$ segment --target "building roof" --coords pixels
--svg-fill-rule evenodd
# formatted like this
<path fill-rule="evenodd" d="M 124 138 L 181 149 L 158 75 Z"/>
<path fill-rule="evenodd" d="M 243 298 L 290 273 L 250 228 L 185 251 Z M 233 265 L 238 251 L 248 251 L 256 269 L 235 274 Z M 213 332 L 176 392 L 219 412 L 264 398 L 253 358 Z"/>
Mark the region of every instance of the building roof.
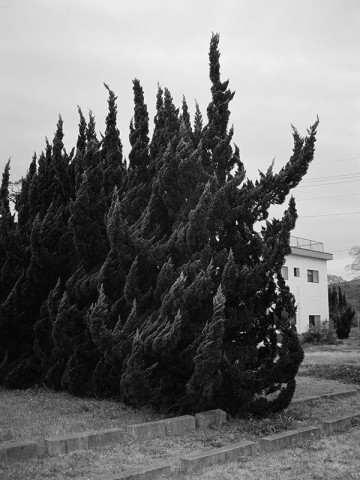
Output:
<path fill-rule="evenodd" d="M 320 259 L 325 261 L 333 259 L 333 254 L 324 252 L 324 246 L 322 242 L 306 239 L 299 237 L 291 236 L 290 239 L 291 254 L 294 255 Z"/>

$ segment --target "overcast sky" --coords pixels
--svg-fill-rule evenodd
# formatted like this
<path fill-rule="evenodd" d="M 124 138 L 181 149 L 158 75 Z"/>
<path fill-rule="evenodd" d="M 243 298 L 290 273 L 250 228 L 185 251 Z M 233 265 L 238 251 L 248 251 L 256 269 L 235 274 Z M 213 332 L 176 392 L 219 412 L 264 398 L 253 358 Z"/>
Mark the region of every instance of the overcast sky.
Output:
<path fill-rule="evenodd" d="M 230 79 L 230 88 L 237 92 L 231 106 L 231 120 L 235 129 L 234 141 L 238 144 L 249 178 L 255 178 L 258 170 L 266 170 L 274 158 L 276 171 L 285 164 L 292 152 L 291 123 L 304 135 L 318 114 L 320 119 L 315 158 L 304 180 L 293 192 L 297 202 L 299 217 L 294 235 L 324 242 L 326 252 L 334 253 L 334 260 L 328 263 L 328 272 L 350 279 L 344 267 L 352 261 L 347 253 L 353 245 L 360 245 L 360 56 L 360 2 L 356 0 L 52 0 L 0 0 L 1 70 L 0 171 L 11 156 L 12 181 L 25 175 L 34 152 L 41 153 L 47 136 L 52 141 L 59 113 L 64 119 L 65 143 L 68 152 L 76 143 L 78 119 L 77 104 L 86 113 L 91 109 L 96 117 L 98 131 L 103 131 L 107 108 L 107 93 L 102 82 L 107 83 L 118 96 L 118 122 L 125 154 L 129 153 L 128 132 L 133 110 L 132 78 L 140 78 L 150 116 L 154 117 L 157 85 L 168 88 L 179 107 L 184 94 L 193 117 L 197 100 L 204 117 L 210 98 L 210 83 L 208 75 L 208 50 L 212 32 L 220 32 L 221 68 L 222 80 Z"/>

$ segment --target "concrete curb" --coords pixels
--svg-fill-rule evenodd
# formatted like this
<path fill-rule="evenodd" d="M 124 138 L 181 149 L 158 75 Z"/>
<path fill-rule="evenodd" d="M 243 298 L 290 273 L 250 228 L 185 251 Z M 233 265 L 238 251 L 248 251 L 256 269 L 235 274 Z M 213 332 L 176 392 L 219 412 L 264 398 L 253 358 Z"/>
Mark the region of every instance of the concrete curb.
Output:
<path fill-rule="evenodd" d="M 316 439 L 320 438 L 321 434 L 321 426 L 311 426 L 309 427 L 305 427 L 294 430 L 287 431 L 261 438 L 259 443 L 261 451 L 264 452 L 276 451 L 282 449 L 291 445 L 299 441 L 307 440 Z"/>
<path fill-rule="evenodd" d="M 354 419 L 360 419 L 360 413 L 325 421 L 320 424 L 321 425 L 300 428 L 295 430 L 287 431 L 277 434 L 261 438 L 257 443 L 244 441 L 240 444 L 233 444 L 222 448 L 205 451 L 185 456 L 180 458 L 181 464 L 180 471 L 183 473 L 189 473 L 205 467 L 238 459 L 242 457 L 254 455 L 256 453 L 261 453 L 274 452 L 288 447 L 305 440 L 319 439 L 323 434 L 330 434 L 336 431 L 340 431 L 351 425 Z"/>
<path fill-rule="evenodd" d="M 340 392 L 330 393 L 324 394 L 317 396 L 307 396 L 293 399 L 290 404 L 288 408 L 297 404 L 308 403 L 308 402 L 317 401 L 324 399 L 341 398 L 348 397 L 356 395 L 360 393 L 360 389 L 351 389 Z"/>
<path fill-rule="evenodd" d="M 36 442 L 32 441 L 27 441 L 23 442 L 19 442 L 9 443 L 0 446 L 0 462 L 7 462 L 11 463 L 21 461 L 21 462 L 31 460 L 38 457 L 38 446 Z"/>
<path fill-rule="evenodd" d="M 111 429 L 78 433 L 61 437 L 49 437 L 44 439 L 45 453 L 50 456 L 54 456 L 68 454 L 77 451 L 85 450 L 104 447 L 104 446 L 117 443 L 123 438 L 124 434 L 123 429 L 118 429 L 115 428 Z"/>
<path fill-rule="evenodd" d="M 240 457 L 248 456 L 254 454 L 257 448 L 257 444 L 249 441 L 245 441 L 240 443 L 234 444 L 219 448 L 192 454 L 184 456 L 180 458 L 180 471 L 183 473 L 190 473 L 194 471 L 208 466 L 238 459 Z"/>
<path fill-rule="evenodd" d="M 321 434 L 324 435 L 333 434 L 331 433 L 343 431 L 347 428 L 351 426 L 354 420 L 360 420 L 360 413 L 356 414 L 338 417 L 332 419 L 326 420 L 321 423 Z"/>
<path fill-rule="evenodd" d="M 210 426 L 219 427 L 226 422 L 226 412 L 220 409 L 211 410 L 195 414 L 195 420 L 196 428 L 200 429 L 204 429 Z"/>
<path fill-rule="evenodd" d="M 349 397 L 355 395 L 359 393 L 359 390 L 357 389 L 351 389 L 344 391 L 335 393 L 323 394 L 322 393 L 321 398 L 344 398 Z"/>
<path fill-rule="evenodd" d="M 178 417 L 170 418 L 165 420 L 165 435 L 181 435 L 186 433 L 190 431 L 195 431 L 195 417 L 188 415 Z"/>
<path fill-rule="evenodd" d="M 126 429 L 129 434 L 136 439 L 142 439 L 153 438 L 159 436 L 165 436 L 165 420 L 159 420 L 161 421 L 148 422 L 146 423 L 129 425 Z"/>
<path fill-rule="evenodd" d="M 210 426 L 219 427 L 226 422 L 226 412 L 220 409 L 216 409 L 214 410 L 208 411 L 195 414 L 195 417 L 188 415 L 161 420 L 153 422 L 148 422 L 140 424 L 135 424 L 127 426 L 127 432 L 136 439 L 145 439 L 168 435 L 181 435 L 196 429 L 204 429 Z"/>
<path fill-rule="evenodd" d="M 145 439 L 168 435 L 181 435 L 191 431 L 195 430 L 195 417 L 188 415 L 170 418 L 158 421 L 142 423 L 143 424 L 135 424 L 127 426 L 127 432 L 136 439 Z"/>
<path fill-rule="evenodd" d="M 154 465 L 150 467 L 146 467 L 138 469 L 130 470 L 126 472 L 119 474 L 112 475 L 105 478 L 102 480 L 158 480 L 161 476 L 166 475 L 166 479 L 171 473 L 171 466 L 167 464 L 162 464 L 160 465 Z"/>
<path fill-rule="evenodd" d="M 287 408 L 291 408 L 290 407 L 295 405 L 298 404 L 308 403 L 314 401 L 318 401 L 322 398 L 319 396 L 304 396 L 306 397 L 297 398 L 292 400 L 290 404 Z"/>
<path fill-rule="evenodd" d="M 157 421 L 130 425 L 126 427 L 126 431 L 134 438 L 140 440 L 169 435 L 181 435 L 199 428 L 206 428 L 209 426 L 221 426 L 226 420 L 226 412 L 219 409 L 195 414 L 195 417 L 188 415 L 180 416 Z M 103 447 L 110 444 L 116 444 L 123 438 L 124 429 L 116 429 L 82 432 L 60 437 L 49 437 L 44 439 L 45 453 L 50 456 L 64 455 L 79 451 Z"/>

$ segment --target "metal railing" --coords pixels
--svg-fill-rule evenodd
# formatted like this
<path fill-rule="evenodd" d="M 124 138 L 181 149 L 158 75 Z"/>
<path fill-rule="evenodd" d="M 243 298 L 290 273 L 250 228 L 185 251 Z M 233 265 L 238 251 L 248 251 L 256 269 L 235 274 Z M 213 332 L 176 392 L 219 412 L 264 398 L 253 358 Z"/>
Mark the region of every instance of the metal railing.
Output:
<path fill-rule="evenodd" d="M 322 242 L 320 242 L 308 239 L 301 238 L 299 237 L 291 236 L 290 239 L 290 246 L 293 247 L 304 249 L 321 252 L 324 252 L 324 246 Z"/>

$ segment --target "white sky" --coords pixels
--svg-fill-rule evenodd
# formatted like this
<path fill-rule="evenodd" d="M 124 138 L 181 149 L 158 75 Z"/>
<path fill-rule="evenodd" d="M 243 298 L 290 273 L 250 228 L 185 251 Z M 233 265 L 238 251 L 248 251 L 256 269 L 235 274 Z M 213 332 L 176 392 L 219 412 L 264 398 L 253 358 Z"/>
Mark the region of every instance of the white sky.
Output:
<path fill-rule="evenodd" d="M 324 242 L 326 251 L 334 253 L 334 260 L 328 264 L 328 272 L 349 278 L 344 268 L 352 259 L 346 254 L 352 245 L 360 245 L 360 148 L 359 141 L 360 113 L 360 2 L 355 0 L 32 0 L 0 0 L 0 32 L 1 48 L 0 81 L 0 171 L 11 156 L 12 179 L 16 180 L 25 174 L 34 152 L 43 151 L 45 135 L 52 140 L 60 112 L 64 120 L 65 144 L 68 151 L 75 145 L 78 128 L 77 104 L 86 115 L 90 108 L 96 116 L 98 130 L 103 132 L 107 108 L 107 94 L 102 82 L 108 83 L 118 96 L 118 122 L 125 154 L 129 153 L 128 128 L 133 112 L 132 78 L 140 78 L 151 119 L 155 113 L 157 82 L 171 91 L 175 103 L 180 107 L 183 93 L 186 97 L 192 116 L 196 98 L 206 121 L 206 108 L 210 100 L 210 82 L 208 76 L 208 50 L 212 32 L 220 32 L 221 67 L 222 79 L 230 79 L 230 88 L 237 92 L 230 108 L 235 131 L 234 140 L 239 146 L 249 177 L 254 178 L 258 169 L 266 170 L 274 157 L 276 171 L 285 164 L 292 152 L 291 123 L 302 133 L 320 116 L 315 158 L 305 179 L 293 192 L 297 202 L 299 217 L 294 235 Z"/>

